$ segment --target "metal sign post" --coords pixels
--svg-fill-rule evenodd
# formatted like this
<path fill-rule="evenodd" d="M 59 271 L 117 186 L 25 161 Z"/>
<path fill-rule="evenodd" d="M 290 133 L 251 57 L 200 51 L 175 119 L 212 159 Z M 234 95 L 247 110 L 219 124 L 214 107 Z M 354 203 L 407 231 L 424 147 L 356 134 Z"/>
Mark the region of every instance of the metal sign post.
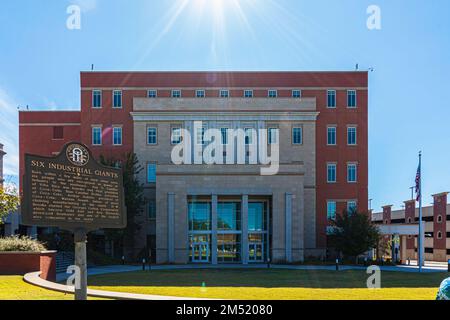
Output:
<path fill-rule="evenodd" d="M 109 229 L 122 229 L 126 227 L 126 213 L 123 184 L 123 174 L 121 169 L 103 166 L 95 161 L 89 149 L 81 143 L 74 142 L 67 144 L 56 157 L 45 157 L 25 154 L 24 194 L 21 201 L 23 225 L 46 227 L 57 227 L 74 233 L 75 249 L 75 265 L 79 278 L 75 286 L 75 300 L 87 300 L 87 257 L 86 248 L 87 232 L 104 228 Z"/>
<path fill-rule="evenodd" d="M 87 300 L 87 252 L 86 248 L 87 236 L 85 229 L 80 229 L 75 231 L 74 237 L 75 247 L 75 265 L 80 269 L 79 276 L 80 276 L 79 287 L 75 286 L 75 300 Z"/>

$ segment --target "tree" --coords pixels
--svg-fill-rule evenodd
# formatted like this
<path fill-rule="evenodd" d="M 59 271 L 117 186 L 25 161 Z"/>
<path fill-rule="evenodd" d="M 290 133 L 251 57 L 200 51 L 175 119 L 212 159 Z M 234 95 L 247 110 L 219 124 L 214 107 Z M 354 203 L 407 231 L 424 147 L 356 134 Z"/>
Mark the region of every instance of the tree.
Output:
<path fill-rule="evenodd" d="M 132 153 L 129 153 L 124 156 L 125 161 L 118 161 L 114 159 L 107 159 L 103 156 L 100 156 L 100 162 L 104 165 L 121 168 L 123 173 L 123 182 L 125 197 L 125 202 L 127 214 L 127 227 L 123 230 L 106 230 L 106 233 L 109 239 L 116 240 L 122 240 L 122 247 L 133 249 L 134 247 L 134 237 L 141 227 L 136 221 L 136 215 L 142 212 L 143 207 L 145 203 L 144 192 L 144 185 L 138 181 L 137 175 L 144 169 L 140 165 L 136 154 Z"/>
<path fill-rule="evenodd" d="M 333 222 L 334 232 L 330 235 L 329 240 L 330 245 L 343 254 L 346 258 L 356 258 L 360 255 L 377 246 L 380 238 L 380 234 L 377 226 L 372 223 L 369 214 L 358 212 L 356 209 L 350 212 L 344 211 L 342 215 L 337 215 L 336 220 Z"/>
<path fill-rule="evenodd" d="M 4 187 L 0 185 L 0 224 L 3 224 L 3 220 L 9 213 L 14 211 L 18 208 L 20 201 L 17 191 L 15 187 Z"/>

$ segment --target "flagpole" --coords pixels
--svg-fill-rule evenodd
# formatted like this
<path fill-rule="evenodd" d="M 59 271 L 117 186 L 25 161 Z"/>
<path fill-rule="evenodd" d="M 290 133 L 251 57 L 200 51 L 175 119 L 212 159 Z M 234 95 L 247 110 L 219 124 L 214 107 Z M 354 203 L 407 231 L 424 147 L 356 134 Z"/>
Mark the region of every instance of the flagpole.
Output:
<path fill-rule="evenodd" d="M 419 272 L 422 272 L 422 268 L 424 264 L 424 233 L 423 226 L 422 205 L 422 153 L 420 150 L 419 155 L 419 168 L 420 172 L 419 187 L 419 257 L 418 261 L 419 267 Z"/>

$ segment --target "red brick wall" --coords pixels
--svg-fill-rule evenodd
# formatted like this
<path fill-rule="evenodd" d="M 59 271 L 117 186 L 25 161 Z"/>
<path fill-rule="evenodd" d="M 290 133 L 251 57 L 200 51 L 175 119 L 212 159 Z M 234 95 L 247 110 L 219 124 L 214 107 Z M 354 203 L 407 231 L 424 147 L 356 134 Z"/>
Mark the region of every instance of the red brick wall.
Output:
<path fill-rule="evenodd" d="M 446 250 L 446 228 L 447 206 L 447 193 L 442 193 L 433 196 L 434 200 L 433 210 L 434 216 L 433 230 L 434 234 L 434 249 L 439 249 Z M 438 233 L 441 232 L 442 237 L 439 240 Z M 439 215 L 442 218 L 441 222 L 438 222 Z"/>
<path fill-rule="evenodd" d="M 220 88 L 230 89 L 230 96 L 243 96 L 243 89 L 254 89 L 254 97 L 267 97 L 267 90 L 271 89 L 286 88 L 278 90 L 279 97 L 291 97 L 291 92 L 288 88 L 302 88 L 302 96 L 316 98 L 317 109 L 320 113 L 317 121 L 316 132 L 316 219 L 317 248 L 326 248 L 327 204 L 328 199 L 336 200 L 339 213 L 346 208 L 346 202 L 356 200 L 360 211 L 368 211 L 368 90 L 368 72 L 362 72 L 81 72 L 81 111 L 78 116 L 81 127 L 69 131 L 71 138 L 76 138 L 91 148 L 95 158 L 102 154 L 106 157 L 120 159 L 125 153 L 133 151 L 133 123 L 130 115 L 134 97 L 147 97 L 147 89 L 158 89 L 158 97 L 170 97 L 171 89 L 181 89 L 184 97 L 194 96 L 196 88 L 206 90 L 206 97 L 218 97 Z M 25 152 L 46 155 L 59 150 L 66 141 L 52 142 L 49 128 L 20 127 L 21 158 Z M 63 112 L 50 114 L 28 113 L 21 114 L 21 124 L 25 121 L 45 122 L 54 121 L 62 122 L 67 121 L 68 114 Z M 337 183 L 329 185 L 326 181 L 326 162 L 338 162 Z M 103 125 L 103 145 L 99 147 L 92 146 L 91 125 Z M 112 146 L 112 125 L 123 125 L 123 146 Z M 354 184 L 347 183 L 347 162 L 356 162 L 358 166 L 358 182 Z M 327 133 L 326 129 L 329 124 L 337 124 L 337 146 L 327 146 Z M 112 109 L 112 93 L 114 89 L 123 89 L 123 109 Z M 337 89 L 337 108 L 331 109 L 326 108 L 326 97 L 327 89 Z M 357 146 L 347 146 L 347 128 L 349 124 L 357 126 Z M 102 89 L 102 109 L 92 109 L 92 89 Z M 346 89 L 357 89 L 357 107 L 351 109 L 347 107 Z M 55 117 L 63 117 L 58 120 L 49 120 Z M 38 134 L 42 129 L 43 135 Z"/>
<path fill-rule="evenodd" d="M 73 141 L 80 141 L 80 126 L 81 118 L 80 112 L 31 112 L 23 111 L 19 113 L 19 145 L 20 177 L 24 175 L 24 156 L 26 153 L 43 156 L 53 156 L 53 152 L 60 152 L 63 146 L 67 143 Z M 53 128 L 56 126 L 62 126 L 64 131 L 64 138 L 57 140 L 53 139 Z M 22 179 L 20 179 L 20 185 L 22 185 Z"/>
<path fill-rule="evenodd" d="M 411 222 L 410 223 L 414 224 L 415 222 L 415 209 L 416 201 L 414 200 L 404 201 L 405 205 L 405 223 L 409 223 L 409 219 L 412 219 L 410 220 Z M 408 236 L 406 241 L 406 245 L 407 249 L 415 249 L 415 236 L 411 236 L 411 237 Z"/>
<path fill-rule="evenodd" d="M 19 253 L 0 253 L 0 274 L 5 275 L 23 275 L 27 273 L 41 271 L 41 278 L 51 281 L 56 281 L 56 252 L 31 253 L 23 252 Z"/>
<path fill-rule="evenodd" d="M 391 212 L 392 206 L 390 205 L 388 206 L 384 206 L 383 209 L 383 224 L 391 224 Z"/>

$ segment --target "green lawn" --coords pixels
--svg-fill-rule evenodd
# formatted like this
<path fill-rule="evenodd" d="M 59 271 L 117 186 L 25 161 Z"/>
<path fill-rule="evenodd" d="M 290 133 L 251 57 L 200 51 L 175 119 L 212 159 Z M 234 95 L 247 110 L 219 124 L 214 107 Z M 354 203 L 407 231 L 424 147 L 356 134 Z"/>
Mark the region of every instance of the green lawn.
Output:
<path fill-rule="evenodd" d="M 370 290 L 366 288 L 367 274 L 363 271 L 320 271 L 263 269 L 259 270 L 206 270 L 197 270 L 145 271 L 95 276 L 89 278 L 89 287 L 101 290 L 187 297 L 237 299 L 273 299 L 286 300 L 309 299 L 324 299 L 345 300 L 352 299 L 375 300 L 396 299 L 431 300 L 435 299 L 438 288 L 442 280 L 449 276 L 445 273 L 428 273 L 424 274 L 393 272 L 383 272 L 381 280 L 382 289 Z"/>
<path fill-rule="evenodd" d="M 63 293 L 56 292 L 44 289 L 25 283 L 22 276 L 0 276 L 0 300 L 73 300 L 73 295 L 67 295 Z"/>
<path fill-rule="evenodd" d="M 43 289 L 24 282 L 22 276 L 4 276 L 0 275 L 0 300 L 74 300 L 74 294 L 66 294 L 49 290 Z"/>

